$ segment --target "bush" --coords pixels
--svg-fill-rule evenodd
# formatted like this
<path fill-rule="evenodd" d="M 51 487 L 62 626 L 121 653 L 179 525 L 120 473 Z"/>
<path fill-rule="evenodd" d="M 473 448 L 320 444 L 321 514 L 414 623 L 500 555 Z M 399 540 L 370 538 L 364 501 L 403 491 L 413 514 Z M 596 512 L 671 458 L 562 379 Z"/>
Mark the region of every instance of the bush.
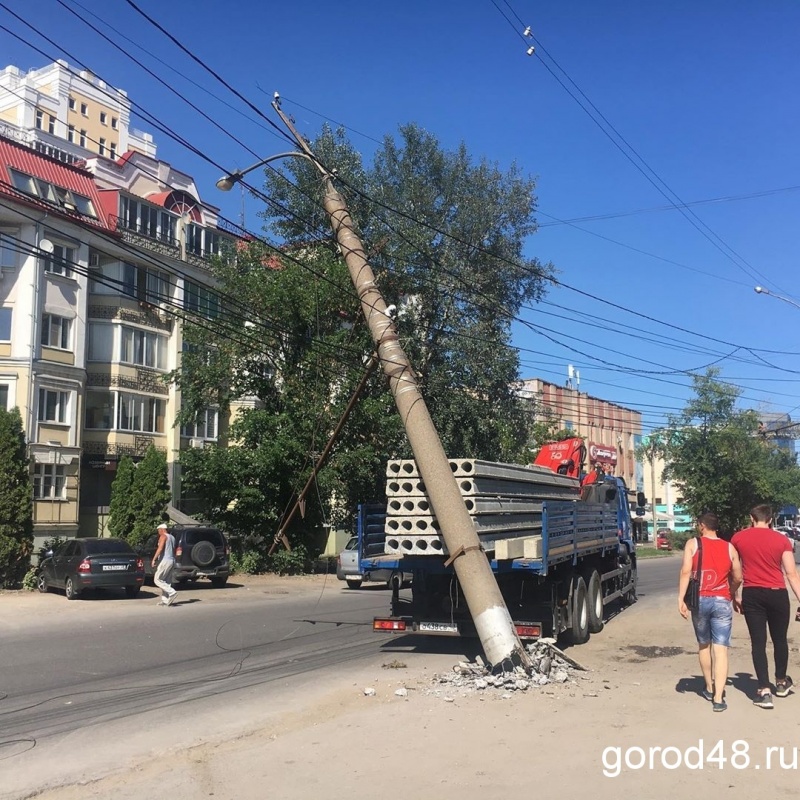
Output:
<path fill-rule="evenodd" d="M 22 581 L 22 589 L 29 591 L 34 591 L 37 589 L 38 579 L 38 568 L 32 566 L 25 575 Z"/>
<path fill-rule="evenodd" d="M 280 575 L 294 575 L 303 574 L 310 571 L 310 561 L 307 550 L 304 545 L 300 544 L 295 546 L 291 551 L 287 551 L 282 547 L 269 557 L 269 570 Z"/>
<path fill-rule="evenodd" d="M 668 537 L 673 550 L 683 550 L 687 541 L 695 536 L 696 532 L 690 531 L 680 532 L 672 531 Z"/>
<path fill-rule="evenodd" d="M 268 570 L 266 554 L 258 550 L 246 550 L 240 553 L 231 553 L 229 562 L 231 573 L 260 574 Z"/>

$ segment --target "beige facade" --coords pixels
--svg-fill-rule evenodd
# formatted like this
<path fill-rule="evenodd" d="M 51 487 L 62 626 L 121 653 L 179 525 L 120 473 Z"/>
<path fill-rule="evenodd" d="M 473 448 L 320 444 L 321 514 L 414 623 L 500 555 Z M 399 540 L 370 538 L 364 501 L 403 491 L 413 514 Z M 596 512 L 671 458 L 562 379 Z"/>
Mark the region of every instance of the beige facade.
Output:
<path fill-rule="evenodd" d="M 537 420 L 552 420 L 560 427 L 572 430 L 586 441 L 589 462 L 587 470 L 597 463 L 605 464 L 613 474 L 623 477 L 629 489 L 637 489 L 637 465 L 635 452 L 641 433 L 641 413 L 589 395 L 574 388 L 557 385 L 537 378 L 523 380 L 520 395 L 534 403 Z"/>
<path fill-rule="evenodd" d="M 128 151 L 139 152 L 152 158 L 156 158 L 156 147 L 152 135 L 130 128 L 131 103 L 124 91 L 110 86 L 89 71 L 75 69 L 65 61 L 59 61 L 45 67 L 24 73 L 18 67 L 11 65 L 0 71 L 0 92 L 0 124 L 0 134 L 23 142 L 46 154 L 62 160 L 72 161 L 84 159 L 90 153 L 114 160 Z"/>
<path fill-rule="evenodd" d="M 60 62 L 24 75 L 12 66 L 0 72 L 0 86 L 13 84 L 15 93 L 28 101 L 0 106 L 0 114 L 14 129 L 0 129 L 0 149 L 5 153 L 4 182 L 18 187 L 0 195 L 0 401 L 20 409 L 29 446 L 35 493 L 34 514 L 36 545 L 53 536 L 100 535 L 106 532 L 111 488 L 121 456 L 140 459 L 151 444 L 167 456 L 174 505 L 180 505 L 179 451 L 217 441 L 219 422 L 215 409 L 208 409 L 194 424 L 183 428 L 178 424 L 181 394 L 168 375 L 179 367 L 183 343 L 179 318 L 186 314 L 212 316 L 220 307 L 211 285 L 207 259 L 221 253 L 235 238 L 219 228 L 216 209 L 202 202 L 191 177 L 156 159 L 151 137 L 128 130 L 130 104 L 124 92 L 108 87 L 92 75 L 75 73 Z M 120 158 L 101 157 L 96 145 L 105 130 L 119 135 Z M 81 120 L 95 144 L 83 146 L 67 139 L 67 128 Z M 42 193 L 43 182 L 75 193 L 67 207 Z M 56 116 L 55 134 L 36 126 L 36 108 Z M 87 213 L 70 211 L 79 184 L 91 202 Z"/>

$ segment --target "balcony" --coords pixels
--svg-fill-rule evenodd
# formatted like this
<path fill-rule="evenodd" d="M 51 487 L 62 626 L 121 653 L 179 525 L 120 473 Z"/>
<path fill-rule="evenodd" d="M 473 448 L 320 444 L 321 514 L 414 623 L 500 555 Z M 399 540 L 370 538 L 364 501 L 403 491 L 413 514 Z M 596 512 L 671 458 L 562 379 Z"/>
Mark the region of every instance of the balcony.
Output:
<path fill-rule="evenodd" d="M 166 453 L 167 449 L 162 446 L 155 445 L 155 438 L 151 436 L 139 435 L 135 435 L 132 443 L 110 442 L 84 441 L 82 450 L 85 455 L 113 456 L 121 456 L 126 455 L 135 457 L 145 455 L 150 445 L 154 445 L 156 450 L 161 453 Z"/>
<path fill-rule="evenodd" d="M 172 332 L 173 320 L 167 316 L 159 314 L 157 308 L 152 304 L 145 301 L 139 301 L 140 311 L 117 305 L 90 304 L 88 308 L 88 319 L 99 319 L 118 320 L 124 322 L 130 322 L 143 325 L 167 332 Z"/>
<path fill-rule="evenodd" d="M 87 376 L 86 387 L 118 388 L 144 392 L 156 395 L 169 396 L 169 386 L 164 382 L 165 374 L 147 369 L 136 369 L 135 376 L 130 376 L 100 372 L 90 372 Z"/>
<path fill-rule="evenodd" d="M 109 218 L 116 230 L 122 234 L 123 241 L 134 246 L 153 251 L 159 254 L 180 259 L 180 246 L 178 240 L 171 236 L 159 232 L 155 235 L 136 222 L 132 222 L 120 216 L 113 215 Z"/>

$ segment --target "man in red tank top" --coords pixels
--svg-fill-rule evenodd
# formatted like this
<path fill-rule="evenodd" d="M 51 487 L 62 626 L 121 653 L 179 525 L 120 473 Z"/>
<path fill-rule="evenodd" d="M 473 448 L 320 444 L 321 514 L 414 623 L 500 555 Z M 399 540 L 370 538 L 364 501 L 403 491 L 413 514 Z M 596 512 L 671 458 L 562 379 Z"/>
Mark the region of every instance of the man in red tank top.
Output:
<path fill-rule="evenodd" d="M 767 505 L 758 505 L 750 511 L 752 527 L 736 532 L 731 541 L 742 559 L 744 577 L 741 601 L 734 601 L 735 609 L 744 615 L 751 639 L 751 650 L 758 686 L 754 704 L 770 710 L 773 706 L 766 651 L 767 627 L 773 644 L 777 696 L 784 697 L 792 692 L 793 680 L 787 675 L 788 657 L 787 635 L 790 617 L 790 606 L 786 581 L 800 603 L 800 578 L 797 571 L 791 544 L 783 534 L 771 529 L 772 509 Z"/>
<path fill-rule="evenodd" d="M 736 550 L 727 542 L 718 537 L 719 521 L 715 514 L 708 513 L 700 516 L 696 524 L 701 537 L 689 539 L 685 547 L 679 583 L 678 598 L 679 613 L 686 619 L 690 615 L 684 599 L 691 576 L 695 574 L 700 582 L 699 608 L 692 610 L 691 615 L 699 650 L 699 662 L 706 685 L 701 695 L 712 702 L 713 711 L 724 711 L 728 707 L 723 696 L 728 674 L 728 659 L 733 615 L 731 601 L 742 581 L 741 565 Z"/>

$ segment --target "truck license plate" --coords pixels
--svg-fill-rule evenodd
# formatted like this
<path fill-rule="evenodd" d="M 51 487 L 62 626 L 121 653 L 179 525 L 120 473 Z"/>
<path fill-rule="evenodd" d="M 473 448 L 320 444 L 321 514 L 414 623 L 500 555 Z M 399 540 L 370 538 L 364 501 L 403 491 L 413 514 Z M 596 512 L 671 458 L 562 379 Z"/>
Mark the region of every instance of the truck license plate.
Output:
<path fill-rule="evenodd" d="M 419 622 L 419 631 L 441 632 L 450 633 L 458 633 L 458 627 L 455 623 L 432 622 Z"/>

